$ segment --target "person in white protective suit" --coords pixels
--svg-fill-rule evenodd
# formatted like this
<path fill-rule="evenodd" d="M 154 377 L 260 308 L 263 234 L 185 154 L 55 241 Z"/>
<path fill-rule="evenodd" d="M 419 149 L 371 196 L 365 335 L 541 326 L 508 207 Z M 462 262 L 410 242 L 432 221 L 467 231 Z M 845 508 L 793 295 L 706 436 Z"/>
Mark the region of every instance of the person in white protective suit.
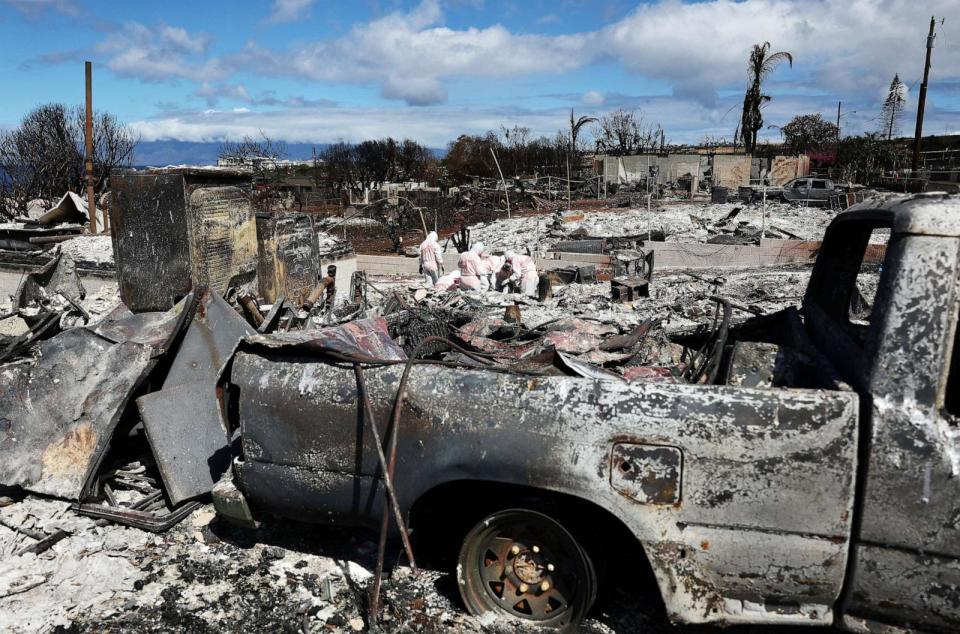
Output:
<path fill-rule="evenodd" d="M 506 258 L 511 265 L 513 272 L 509 280 L 519 282 L 522 294 L 532 297 L 537 297 L 538 291 L 539 276 L 537 272 L 535 263 L 532 257 L 507 251 Z"/>
<path fill-rule="evenodd" d="M 497 285 L 497 275 L 501 270 L 506 261 L 505 257 L 484 253 L 480 256 L 487 275 L 489 289 L 494 290 L 500 290 Z"/>
<path fill-rule="evenodd" d="M 485 271 L 485 267 L 481 258 L 484 247 L 483 243 L 478 242 L 468 251 L 462 254 L 459 260 L 459 268 L 461 273 L 460 288 L 466 290 L 480 290 L 484 291 L 488 290 L 488 279 Z"/>
<path fill-rule="evenodd" d="M 454 270 L 440 277 L 434 285 L 434 289 L 438 291 L 447 291 L 459 286 L 461 275 L 460 270 Z"/>
<path fill-rule="evenodd" d="M 420 257 L 420 266 L 427 286 L 432 287 L 437 281 L 443 271 L 442 249 L 438 241 L 438 236 L 435 231 L 431 231 L 423 242 L 419 245 Z"/>

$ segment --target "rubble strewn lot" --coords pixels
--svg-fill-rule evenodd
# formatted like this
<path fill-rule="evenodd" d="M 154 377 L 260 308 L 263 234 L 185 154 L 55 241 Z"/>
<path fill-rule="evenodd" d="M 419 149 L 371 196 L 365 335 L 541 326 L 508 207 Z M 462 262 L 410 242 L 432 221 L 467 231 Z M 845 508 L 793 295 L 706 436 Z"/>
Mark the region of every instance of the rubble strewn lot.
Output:
<path fill-rule="evenodd" d="M 501 293 L 431 293 L 420 302 L 425 307 L 442 306 L 451 309 L 470 309 L 478 311 L 478 315 L 502 315 L 507 306 L 519 305 L 523 325 L 532 330 L 551 320 L 572 315 L 628 329 L 648 320 L 657 320 L 666 332 L 675 333 L 695 328 L 715 312 L 710 296 L 719 294 L 764 313 L 769 313 L 797 304 L 802 297 L 810 275 L 808 266 L 746 269 L 742 268 L 715 269 L 710 271 L 669 271 L 657 274 L 649 296 L 624 305 L 611 300 L 609 281 L 588 284 L 574 283 L 554 287 L 552 297 L 542 302 L 519 294 Z M 370 281 L 383 291 L 409 294 L 411 304 L 418 305 L 413 297 L 415 290 L 422 287 L 419 278 L 373 277 Z M 862 280 L 876 282 L 876 273 L 865 273 Z M 742 311 L 736 319 L 741 320 L 751 315 Z M 377 295 L 370 294 L 371 301 L 376 301 Z"/>
<path fill-rule="evenodd" d="M 308 526 L 274 519 L 257 530 L 240 529 L 216 518 L 211 505 L 204 505 L 167 533 L 157 534 L 76 515 L 66 502 L 11 493 L 0 513 L 0 552 L 5 562 L 0 578 L 0 630 L 20 632 L 153 631 L 365 631 L 369 626 L 366 598 L 376 555 L 376 535 L 363 531 Z M 573 284 L 557 287 L 552 298 L 542 303 L 520 295 L 493 293 L 430 293 L 418 300 L 419 279 L 371 278 L 370 282 L 383 294 L 371 293 L 371 298 L 404 297 L 413 306 L 471 311 L 475 320 L 502 315 L 506 307 L 519 304 L 523 327 L 532 330 L 563 318 L 582 318 L 612 327 L 608 334 L 627 332 L 647 319 L 658 322 L 666 334 L 692 330 L 713 314 L 716 305 L 707 298 L 719 292 L 747 306 L 769 313 L 797 302 L 810 276 L 807 267 L 793 269 L 721 270 L 710 276 L 675 272 L 659 275 L 650 297 L 630 304 L 611 303 L 608 283 Z M 406 565 L 394 570 L 384 589 L 385 609 L 382 625 L 389 631 L 421 631 L 518 632 L 516 623 L 471 617 L 463 612 L 450 569 L 429 568 L 416 578 Z M 581 632 L 672 631 L 655 603 L 637 605 L 627 585 L 601 604 Z M 50 534 L 63 529 L 69 535 L 42 554 L 14 554 L 34 541 L 9 526 Z M 84 306 L 100 319 L 117 303 L 115 284 L 84 300 Z M 396 562 L 402 555 L 394 549 L 389 556 Z"/>
<path fill-rule="evenodd" d="M 542 252 L 569 240 L 635 238 L 646 230 L 662 237 L 541 274 L 535 293 L 429 288 L 421 275 L 384 275 L 357 270 L 351 245 L 317 230 L 304 214 L 256 216 L 236 185 L 197 185 L 163 176 L 147 184 L 159 194 L 195 201 L 178 212 L 218 237 L 183 231 L 166 245 L 174 255 L 158 278 L 150 240 L 130 241 L 120 258 L 104 236 L 73 237 L 48 248 L 44 265 L 22 276 L 0 315 L 0 630 L 16 632 L 269 631 L 544 632 L 543 623 L 592 634 L 712 630 L 710 625 L 830 625 L 850 542 L 862 376 L 839 355 L 865 338 L 874 306 L 887 312 L 953 294 L 927 289 L 957 279 L 950 271 L 909 271 L 918 262 L 944 266 L 950 258 L 904 258 L 884 247 L 898 213 L 919 225 L 941 211 L 925 197 L 857 215 L 771 204 L 764 230 L 771 236 L 805 240 L 819 264 L 657 269 L 640 251 L 665 243 L 758 244 L 760 205 L 669 203 L 651 212 L 625 208 L 501 220 L 471 228 L 471 240 L 499 250 Z M 924 280 L 877 299 L 881 263 L 886 273 Z M 87 290 L 86 281 L 114 266 L 117 279 Z M 897 248 L 929 249 L 907 235 Z M 399 257 L 383 265 L 411 272 Z M 892 348 L 875 354 L 904 355 L 912 351 Z"/>
<path fill-rule="evenodd" d="M 643 237 L 650 233 L 661 235 L 667 242 L 707 242 L 709 238 L 724 232 L 760 236 L 762 206 L 733 203 L 714 204 L 666 202 L 661 206 L 656 203 L 650 213 L 644 208 L 616 208 L 600 211 L 582 212 L 583 219 L 563 223 L 563 233 L 551 231 L 552 216 L 526 216 L 471 226 L 471 239 L 499 249 L 522 251 L 534 242 L 540 251 L 550 250 L 558 241 L 569 239 L 574 236 L 603 238 L 632 236 Z M 778 238 L 818 240 L 836 213 L 828 209 L 799 207 L 782 203 L 769 203 L 767 209 L 766 238 Z M 453 246 L 448 244 L 447 251 L 453 250 Z"/>

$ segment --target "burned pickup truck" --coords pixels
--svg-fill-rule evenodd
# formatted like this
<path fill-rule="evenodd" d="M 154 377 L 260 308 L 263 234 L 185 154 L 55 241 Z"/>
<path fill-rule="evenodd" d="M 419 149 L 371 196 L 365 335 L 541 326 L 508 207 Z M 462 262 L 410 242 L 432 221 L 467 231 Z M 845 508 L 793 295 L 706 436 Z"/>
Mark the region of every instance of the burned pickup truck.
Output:
<path fill-rule="evenodd" d="M 379 525 L 389 516 L 407 522 L 415 543 L 455 542 L 457 580 L 465 605 L 473 613 L 494 612 L 561 628 L 574 628 L 604 588 L 600 571 L 624 565 L 621 552 L 605 548 L 621 533 L 641 548 L 669 617 L 677 622 L 836 625 L 860 631 L 891 631 L 890 626 L 935 630 L 960 629 L 960 346 L 956 345 L 960 283 L 960 197 L 927 195 L 870 206 L 866 203 L 839 215 L 828 229 L 801 306 L 714 330 L 706 348 L 717 352 L 697 383 L 657 379 L 637 383 L 608 377 L 535 376 L 493 369 L 408 361 L 382 328 L 328 329 L 323 340 L 274 336 L 247 337 L 221 375 L 222 413 L 236 440 L 231 473 L 214 491 L 218 512 L 247 523 L 271 514 L 318 522 Z M 865 302 L 857 288 L 874 233 L 889 235 L 876 297 Z M 391 482 L 397 509 L 391 509 L 382 489 Z"/>

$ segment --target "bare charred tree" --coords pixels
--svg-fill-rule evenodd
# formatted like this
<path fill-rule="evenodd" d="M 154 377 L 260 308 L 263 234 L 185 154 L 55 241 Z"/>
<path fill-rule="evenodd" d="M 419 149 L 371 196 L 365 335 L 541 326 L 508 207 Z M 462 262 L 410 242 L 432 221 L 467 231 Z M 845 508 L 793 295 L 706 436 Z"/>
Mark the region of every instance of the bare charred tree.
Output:
<path fill-rule="evenodd" d="M 596 134 L 598 152 L 620 156 L 641 153 L 655 150 L 662 133 L 661 125 L 646 124 L 642 112 L 629 111 L 618 109 L 600 118 Z"/>
<path fill-rule="evenodd" d="M 325 147 L 321 155 L 325 176 L 334 193 L 343 201 L 347 199 L 349 192 L 357 189 L 358 183 L 354 161 L 353 146 L 341 141 Z"/>
<path fill-rule="evenodd" d="M 242 140 L 238 142 L 227 140 L 221 143 L 218 153 L 218 158 L 228 165 L 245 166 L 253 167 L 255 173 L 266 174 L 276 170 L 277 162 L 288 156 L 285 142 L 272 140 L 261 129 L 259 138 L 244 136 Z"/>
<path fill-rule="evenodd" d="M 310 171 L 313 182 L 314 191 L 320 191 L 325 182 L 323 165 L 323 161 L 315 146 L 312 146 L 312 158 L 311 171 Z"/>
<path fill-rule="evenodd" d="M 396 145 L 396 153 L 394 161 L 396 179 L 400 181 L 416 181 L 425 180 L 429 170 L 434 161 L 434 157 L 429 149 L 410 139 L 405 139 Z"/>
<path fill-rule="evenodd" d="M 279 186 L 285 174 L 285 170 L 278 163 L 287 156 L 286 142 L 273 140 L 261 130 L 259 139 L 247 136 L 238 142 L 227 140 L 221 143 L 218 153 L 219 162 L 224 165 L 252 169 L 256 193 L 253 200 L 254 205 L 262 211 L 272 211 L 279 200 Z"/>
<path fill-rule="evenodd" d="M 530 135 L 531 131 L 529 127 L 515 125 L 512 129 L 501 125 L 501 137 L 495 145 L 495 149 L 500 157 L 501 164 L 507 175 L 511 176 L 521 174 L 525 171 L 531 160 Z"/>
<path fill-rule="evenodd" d="M 894 134 L 899 134 L 899 122 L 902 117 L 906 102 L 906 87 L 899 78 L 898 74 L 895 74 L 890 86 L 881 111 L 881 116 L 882 132 L 886 134 L 887 141 L 891 141 Z"/>
<path fill-rule="evenodd" d="M 456 182 L 464 182 L 473 177 L 493 177 L 496 172 L 490 150 L 498 145 L 496 137 L 492 132 L 485 135 L 461 135 L 449 144 L 443 161 L 449 172 Z"/>
<path fill-rule="evenodd" d="M 358 180 L 365 184 L 375 186 L 394 180 L 394 161 L 396 154 L 396 142 L 391 138 L 376 140 L 365 140 L 354 147 L 356 169 L 358 170 Z"/>
<path fill-rule="evenodd" d="M 799 154 L 821 150 L 835 144 L 837 137 L 837 129 L 836 125 L 825 120 L 819 112 L 815 114 L 798 115 L 780 129 L 784 139 L 784 144 L 791 152 Z"/>
<path fill-rule="evenodd" d="M 770 101 L 771 97 L 762 93 L 762 83 L 776 68 L 781 62 L 787 61 L 792 68 L 793 57 L 791 53 L 783 51 L 770 53 L 771 44 L 767 42 L 753 45 L 748 62 L 748 77 L 749 83 L 744 100 L 739 131 L 746 152 L 753 152 L 756 146 L 758 132 L 763 126 L 763 120 L 761 110 L 763 104 Z"/>
<path fill-rule="evenodd" d="M 340 142 L 328 146 L 320 155 L 328 183 L 338 196 L 343 197 L 350 191 L 360 192 L 367 185 L 379 185 L 386 182 L 422 181 L 431 178 L 436 181 L 435 160 L 429 149 L 410 139 L 399 141 L 391 138 L 364 141 L 356 145 Z"/>
<path fill-rule="evenodd" d="M 512 177 L 525 177 L 549 175 L 562 176 L 565 172 L 564 166 L 570 142 L 568 133 L 561 130 L 554 138 L 532 137 L 528 128 L 516 126 L 512 128 L 501 127 L 500 134 L 490 131 L 483 135 L 462 135 L 449 144 L 442 164 L 452 182 L 463 183 L 475 177 L 486 178 L 499 178 L 491 153 L 494 149 L 508 180 Z"/>
<path fill-rule="evenodd" d="M 84 109 L 79 107 L 72 109 L 62 104 L 48 104 L 36 108 L 25 116 L 18 127 L 0 134 L 0 198 L 7 217 L 24 210 L 28 201 L 35 198 L 53 199 L 69 191 L 82 192 L 85 184 L 84 159 Z M 102 192 L 107 188 L 110 171 L 115 168 L 128 166 L 133 162 L 134 151 L 139 139 L 130 129 L 108 113 L 95 112 L 93 125 L 94 140 L 94 176 L 96 189 Z"/>

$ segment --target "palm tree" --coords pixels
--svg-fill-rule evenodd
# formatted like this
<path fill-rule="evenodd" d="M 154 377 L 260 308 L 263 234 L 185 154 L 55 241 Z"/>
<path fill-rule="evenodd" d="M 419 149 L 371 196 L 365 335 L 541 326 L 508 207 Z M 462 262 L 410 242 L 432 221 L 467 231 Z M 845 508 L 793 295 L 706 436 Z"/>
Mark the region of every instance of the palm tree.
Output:
<path fill-rule="evenodd" d="M 745 95 L 740 128 L 740 134 L 747 152 L 753 152 L 756 146 L 757 134 L 763 124 L 762 115 L 760 110 L 763 103 L 770 101 L 771 97 L 761 92 L 762 82 L 782 61 L 786 60 L 792 68 L 793 57 L 791 53 L 785 51 L 770 53 L 770 42 L 753 45 L 748 63 L 748 75 L 750 83 Z"/>
<path fill-rule="evenodd" d="M 567 178 L 568 200 L 568 209 L 570 206 L 571 197 L 570 170 L 570 152 L 576 156 L 577 150 L 577 138 L 583 126 L 589 123 L 596 122 L 598 118 L 592 117 L 582 116 L 575 120 L 574 110 L 572 107 L 570 118 L 570 150 L 567 156 Z"/>

